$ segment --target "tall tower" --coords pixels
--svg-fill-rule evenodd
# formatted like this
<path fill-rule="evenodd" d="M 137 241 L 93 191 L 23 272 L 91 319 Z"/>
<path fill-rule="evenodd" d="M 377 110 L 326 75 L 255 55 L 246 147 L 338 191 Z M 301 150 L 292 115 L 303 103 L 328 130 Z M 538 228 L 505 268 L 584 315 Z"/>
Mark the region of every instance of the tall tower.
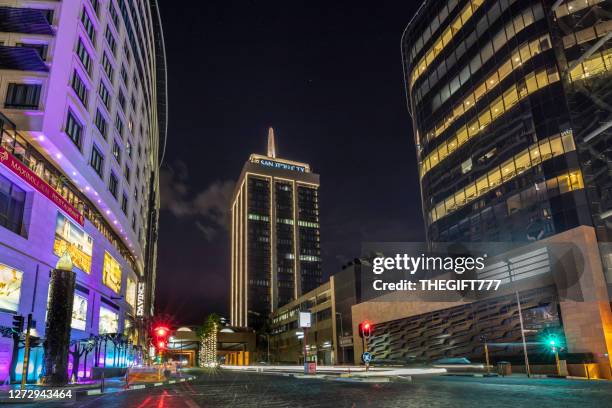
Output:
<path fill-rule="evenodd" d="M 319 175 L 311 172 L 309 164 L 278 158 L 276 150 L 274 132 L 271 127 L 268 132 L 268 155 L 251 154 L 243 169 L 233 194 L 231 209 L 231 324 L 240 327 L 259 327 L 270 313 L 304 293 L 320 285 L 322 281 L 319 234 L 319 220 L 318 199 Z"/>
<path fill-rule="evenodd" d="M 426 1 L 407 27 L 402 38 L 402 52 L 408 107 L 413 120 L 424 215 L 428 241 L 500 241 L 527 242 L 551 236 L 581 225 L 594 226 L 599 240 L 612 241 L 612 194 L 611 161 L 612 109 L 601 101 L 611 99 L 612 42 L 610 33 L 602 28 L 610 23 L 610 2 L 562 2 L 471 0 L 467 1 Z"/>
<path fill-rule="evenodd" d="M 134 345 L 147 346 L 145 322 L 153 313 L 157 255 L 158 215 L 160 203 L 159 172 L 165 149 L 167 121 L 166 64 L 163 34 L 157 1 L 15 1 L 0 1 L 0 184 L 0 201 L 7 204 L 0 207 L 0 269 L 14 271 L 23 283 L 10 306 L 12 312 L 20 314 L 32 313 L 39 323 L 39 335 L 44 336 L 48 283 L 41 279 L 68 247 L 74 263 L 76 282 L 74 289 L 75 305 L 87 312 L 74 314 L 71 339 L 106 333 L 127 333 Z M 11 356 L 12 341 L 0 338 L 0 359 Z M 87 373 L 82 367 L 93 365 L 93 355 L 81 360 L 76 373 Z M 9 365 L 0 364 L 0 383 L 5 380 Z M 116 351 L 108 349 L 108 356 Z"/>

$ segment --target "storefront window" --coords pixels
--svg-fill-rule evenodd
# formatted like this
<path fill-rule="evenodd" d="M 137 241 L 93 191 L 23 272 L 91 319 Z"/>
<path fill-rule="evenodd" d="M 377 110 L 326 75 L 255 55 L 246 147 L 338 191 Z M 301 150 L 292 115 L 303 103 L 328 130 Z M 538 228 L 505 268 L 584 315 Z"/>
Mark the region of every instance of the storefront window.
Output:
<path fill-rule="evenodd" d="M 133 308 L 137 307 L 136 306 L 136 294 L 137 288 L 136 281 L 129 277 L 127 278 L 126 295 L 126 302 Z"/>
<path fill-rule="evenodd" d="M 20 293 L 22 284 L 23 272 L 20 271 L 3 264 L 0 264 L 0 311 L 15 312 L 19 310 Z"/>
<path fill-rule="evenodd" d="M 120 293 L 122 273 L 121 268 L 119 264 L 109 253 L 105 251 L 104 255 L 103 274 L 103 284 L 112 289 L 116 293 Z"/>
<path fill-rule="evenodd" d="M 118 314 L 102 306 L 101 305 L 99 315 L 99 334 L 116 333 L 118 332 L 118 320 L 119 322 Z"/>
<path fill-rule="evenodd" d="M 74 266 L 87 273 L 90 273 L 93 247 L 93 239 L 85 232 L 60 212 L 58 212 L 56 220 L 55 239 L 54 238 L 53 253 L 60 258 L 66 252 L 68 252 L 73 262 Z"/>
<path fill-rule="evenodd" d="M 73 307 L 71 324 L 71 328 L 84 331 L 86 329 L 87 313 L 88 303 L 87 298 L 77 294 L 75 294 L 73 301 Z"/>

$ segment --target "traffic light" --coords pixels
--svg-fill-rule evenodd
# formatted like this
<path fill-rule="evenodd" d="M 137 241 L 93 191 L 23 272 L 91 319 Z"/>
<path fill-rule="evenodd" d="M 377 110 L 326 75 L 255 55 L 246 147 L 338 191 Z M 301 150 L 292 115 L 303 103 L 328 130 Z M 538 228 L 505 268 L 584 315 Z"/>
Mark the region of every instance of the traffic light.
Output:
<path fill-rule="evenodd" d="M 155 336 L 160 338 L 165 337 L 167 336 L 169 332 L 168 328 L 167 328 L 163 326 L 159 326 L 154 329 Z"/>
<path fill-rule="evenodd" d="M 362 322 L 359 325 L 359 333 L 360 337 L 370 338 L 372 329 L 372 324 L 368 321 L 367 320 Z"/>
<path fill-rule="evenodd" d="M 24 330 L 24 316 L 20 315 L 14 315 L 13 318 L 13 330 L 17 333 L 22 333 Z"/>
<path fill-rule="evenodd" d="M 547 343 L 553 353 L 559 351 L 561 347 L 560 348 L 561 345 L 559 339 L 554 335 L 549 335 L 547 339 Z"/>
<path fill-rule="evenodd" d="M 153 343 L 158 351 L 162 351 L 167 349 L 168 340 L 167 339 L 170 333 L 169 327 L 163 326 L 156 326 L 153 330 L 154 339 Z"/>

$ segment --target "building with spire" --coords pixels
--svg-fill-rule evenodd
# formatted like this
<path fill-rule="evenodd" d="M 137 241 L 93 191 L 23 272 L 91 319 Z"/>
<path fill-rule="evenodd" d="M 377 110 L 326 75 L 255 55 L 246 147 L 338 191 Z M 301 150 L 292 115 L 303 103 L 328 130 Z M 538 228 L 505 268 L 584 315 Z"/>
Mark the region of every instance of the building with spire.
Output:
<path fill-rule="evenodd" d="M 243 169 L 234 191 L 231 203 L 231 294 L 230 317 L 232 326 L 258 328 L 264 323 L 269 314 L 303 294 L 319 286 L 322 282 L 319 230 L 319 204 L 318 199 L 319 175 L 312 172 L 309 164 L 298 162 L 277 157 L 274 129 L 269 128 L 267 155 L 251 154 Z"/>

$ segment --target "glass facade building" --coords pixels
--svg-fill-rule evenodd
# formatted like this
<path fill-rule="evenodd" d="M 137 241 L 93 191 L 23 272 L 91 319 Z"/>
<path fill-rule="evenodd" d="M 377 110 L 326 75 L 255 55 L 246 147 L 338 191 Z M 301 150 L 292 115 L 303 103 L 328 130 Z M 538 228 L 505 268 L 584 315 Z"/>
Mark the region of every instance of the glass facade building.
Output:
<path fill-rule="evenodd" d="M 581 225 L 595 226 L 599 241 L 609 241 L 610 228 L 605 219 L 612 214 L 609 142 L 612 120 L 611 103 L 612 27 L 610 2 L 595 0 L 566 1 L 502 0 L 450 0 L 446 1 L 425 1 L 404 32 L 401 42 L 408 110 L 412 115 L 422 196 L 422 203 L 428 241 L 535 241 Z"/>
<path fill-rule="evenodd" d="M 260 327 L 271 313 L 305 293 L 319 286 L 322 282 L 319 233 L 319 205 L 318 198 L 319 176 L 312 172 L 308 164 L 283 159 L 276 157 L 273 131 L 270 129 L 267 155 L 252 154 L 244 167 L 234 192 L 231 207 L 231 325 L 241 327 Z"/>
<path fill-rule="evenodd" d="M 73 261 L 76 280 L 71 339 L 76 340 L 117 334 L 134 346 L 147 344 L 143 319 L 152 315 L 155 289 L 159 198 L 159 171 L 166 139 L 166 76 L 165 53 L 157 1 L 108 0 L 33 1 L 0 1 L 0 326 L 11 327 L 12 315 L 32 313 L 37 324 L 36 336 L 44 339 L 49 271 L 66 251 Z M 112 345 L 107 347 L 109 357 L 93 361 L 93 353 L 73 364 L 73 374 L 80 379 L 91 377 L 91 367 L 129 364 L 126 360 L 116 361 Z M 0 361 L 12 361 L 12 339 L 0 338 Z M 0 381 L 8 375 L 18 380 L 20 373 L 0 363 Z M 35 381 L 38 368 L 32 367 L 31 380 Z"/>

